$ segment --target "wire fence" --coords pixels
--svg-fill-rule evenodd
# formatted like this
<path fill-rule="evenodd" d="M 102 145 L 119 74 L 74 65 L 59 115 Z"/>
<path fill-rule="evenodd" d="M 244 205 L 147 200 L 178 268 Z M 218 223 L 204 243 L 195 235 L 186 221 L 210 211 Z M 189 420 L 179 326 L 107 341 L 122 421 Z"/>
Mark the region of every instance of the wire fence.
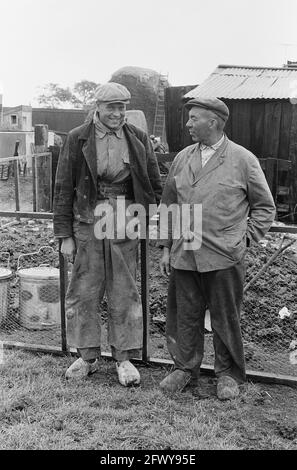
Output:
<path fill-rule="evenodd" d="M 21 211 L 25 212 L 38 211 L 50 212 L 52 209 L 52 152 L 44 152 L 5 158 L 0 158 L 0 189 L 1 211 Z"/>
<path fill-rule="evenodd" d="M 246 268 L 246 277 L 241 317 L 241 327 L 245 353 L 246 366 L 248 370 L 266 374 L 287 375 L 297 378 L 297 304 L 296 300 L 297 280 L 297 242 L 296 235 L 287 236 L 282 233 L 273 233 L 269 232 L 259 245 L 254 245 L 248 249 L 245 258 Z M 150 247 L 150 258 L 152 262 L 150 280 L 150 306 L 151 320 L 150 339 L 154 349 L 154 357 L 169 359 L 165 342 L 166 306 L 168 282 L 156 274 L 158 267 L 160 254 Z M 205 346 L 203 364 L 207 366 L 214 366 L 214 361 L 213 333 L 211 321 L 211 312 L 207 309 L 205 313 Z"/>
<path fill-rule="evenodd" d="M 1 219 L 0 286 L 0 341 L 30 345 L 37 345 L 41 348 L 55 348 L 62 351 L 63 347 L 62 339 L 66 334 L 61 307 L 65 293 L 71 274 L 71 265 L 66 263 L 59 253 L 59 247 L 53 236 L 52 220 L 42 220 L 28 218 L 22 222 L 8 218 Z M 281 376 L 289 376 L 297 380 L 297 306 L 296 301 L 297 279 L 297 246 L 296 235 L 284 236 L 284 233 L 275 233 L 269 232 L 259 245 L 252 246 L 246 253 L 246 262 L 247 270 L 244 301 L 242 310 L 241 323 L 247 370 Z M 171 360 L 167 350 L 165 332 L 168 279 L 162 276 L 159 269 L 160 251 L 151 240 L 144 258 L 139 257 L 137 284 L 141 295 L 148 295 L 148 318 L 149 328 L 145 338 L 148 342 L 148 356 L 157 360 Z M 210 312 L 206 310 L 205 325 L 205 350 L 203 364 L 212 368 L 214 362 L 213 335 Z M 105 297 L 98 307 L 98 313 L 102 318 L 102 352 L 110 353 L 107 336 L 108 305 Z M 142 275 L 148 277 L 148 290 L 144 291 Z M 143 263 L 147 263 L 148 273 L 141 272 Z M 285 225 L 273 228 L 283 232 L 287 229 Z M 156 228 L 153 220 L 151 230 Z M 65 271 L 61 276 L 61 266 Z M 297 231 L 297 227 L 293 227 L 292 231 Z"/>
<path fill-rule="evenodd" d="M 20 254 L 17 258 L 17 262 L 11 267 L 10 258 L 10 252 L 0 252 L 0 340 L 60 347 L 61 341 L 60 283 L 58 253 L 53 247 L 45 246 L 36 251 Z"/>

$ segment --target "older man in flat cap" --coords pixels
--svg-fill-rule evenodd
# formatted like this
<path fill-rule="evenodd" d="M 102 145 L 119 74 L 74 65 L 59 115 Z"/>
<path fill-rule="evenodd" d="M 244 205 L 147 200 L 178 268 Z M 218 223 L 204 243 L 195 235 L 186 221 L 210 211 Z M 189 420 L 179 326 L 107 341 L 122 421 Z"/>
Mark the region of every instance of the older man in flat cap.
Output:
<path fill-rule="evenodd" d="M 67 340 L 69 345 L 77 348 L 79 358 L 66 370 L 66 379 L 81 378 L 99 370 L 100 360 L 101 330 L 99 304 L 106 292 L 108 305 L 108 337 L 120 384 L 127 386 L 140 383 L 139 372 L 129 359 L 139 357 L 142 347 L 142 313 L 141 302 L 135 282 L 138 243 L 137 234 L 126 231 L 129 215 L 129 206 L 134 203 L 140 204 L 148 214 L 148 206 L 160 201 L 162 189 L 157 161 L 148 136 L 141 130 L 125 121 L 126 106 L 131 97 L 127 87 L 111 82 L 100 86 L 96 91 L 96 108 L 92 120 L 88 119 L 83 125 L 70 131 L 60 154 L 56 178 L 54 201 L 54 230 L 56 237 L 62 238 L 61 251 L 67 257 L 75 256 L 71 279 L 66 296 Z"/>
<path fill-rule="evenodd" d="M 181 151 L 172 163 L 161 201 L 167 207 L 175 203 L 179 208 L 189 204 L 193 214 L 198 207 L 202 212 L 196 211 L 201 220 L 196 225 L 199 230 L 194 229 L 195 217 L 190 218 L 185 231 L 175 236 L 172 227 L 168 237 L 160 241 L 163 251 L 160 265 L 163 275 L 170 275 L 167 308 L 166 332 L 168 348 L 175 365 L 174 371 L 162 380 L 160 386 L 164 391 L 173 392 L 181 390 L 193 379 L 197 381 L 204 351 L 204 322 L 206 309 L 210 311 L 215 357 L 214 369 L 217 377 L 217 397 L 222 400 L 234 398 L 239 394 L 239 385 L 246 380 L 244 353 L 240 325 L 240 312 L 243 296 L 244 272 L 244 255 L 246 246 L 263 238 L 274 220 L 275 208 L 272 196 L 257 158 L 249 151 L 228 139 L 223 130 L 229 115 L 228 107 L 220 100 L 215 98 L 206 99 L 201 98 L 188 101 L 185 106 L 189 109 L 189 120 L 186 124 L 194 143 Z"/>

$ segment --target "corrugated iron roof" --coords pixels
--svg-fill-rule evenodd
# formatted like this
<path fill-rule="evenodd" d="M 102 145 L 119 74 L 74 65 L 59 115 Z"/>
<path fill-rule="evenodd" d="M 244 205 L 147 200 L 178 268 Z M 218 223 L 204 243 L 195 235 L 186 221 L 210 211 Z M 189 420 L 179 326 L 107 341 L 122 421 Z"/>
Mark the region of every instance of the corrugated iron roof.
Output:
<path fill-rule="evenodd" d="M 297 69 L 256 67 L 232 66 L 220 65 L 215 70 L 203 83 L 186 94 L 183 98 L 213 97 L 231 99 L 284 99 L 297 98 Z"/>

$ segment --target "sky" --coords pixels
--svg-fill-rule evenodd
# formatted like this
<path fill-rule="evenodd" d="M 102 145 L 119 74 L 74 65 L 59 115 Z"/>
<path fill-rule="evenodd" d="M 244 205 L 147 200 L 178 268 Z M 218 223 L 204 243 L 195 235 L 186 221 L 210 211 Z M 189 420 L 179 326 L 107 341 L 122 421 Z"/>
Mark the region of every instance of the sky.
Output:
<path fill-rule="evenodd" d="M 43 86 L 51 82 L 64 87 L 71 87 L 82 79 L 103 83 L 107 82 L 115 71 L 124 66 L 137 66 L 151 69 L 167 75 L 171 86 L 200 84 L 220 64 L 280 67 L 289 60 L 297 60 L 297 0 L 4 0 L 0 0 L 0 91 L 3 95 L 3 106 L 36 105 Z"/>

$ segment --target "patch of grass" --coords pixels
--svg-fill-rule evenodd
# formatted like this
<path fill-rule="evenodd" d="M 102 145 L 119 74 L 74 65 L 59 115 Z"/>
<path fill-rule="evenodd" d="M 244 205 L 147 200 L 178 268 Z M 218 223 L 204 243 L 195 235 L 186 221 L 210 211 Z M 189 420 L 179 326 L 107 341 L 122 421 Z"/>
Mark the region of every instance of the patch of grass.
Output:
<path fill-rule="evenodd" d="M 185 392 L 169 397 L 161 392 L 158 385 L 166 373 L 166 369 L 140 366 L 142 382 L 140 387 L 126 389 L 118 383 L 114 363 L 109 361 L 102 361 L 100 371 L 85 380 L 72 382 L 64 380 L 64 372 L 74 358 L 36 355 L 23 351 L 5 351 L 4 362 L 0 367 L 0 449 L 72 449 L 121 450 L 154 449 L 158 450 L 245 449 L 297 449 L 296 433 L 297 417 L 296 391 L 288 387 L 272 386 L 249 383 L 243 386 L 239 397 L 233 401 L 221 402 L 216 398 L 214 378 L 202 377 L 198 388 L 188 388 Z"/>

